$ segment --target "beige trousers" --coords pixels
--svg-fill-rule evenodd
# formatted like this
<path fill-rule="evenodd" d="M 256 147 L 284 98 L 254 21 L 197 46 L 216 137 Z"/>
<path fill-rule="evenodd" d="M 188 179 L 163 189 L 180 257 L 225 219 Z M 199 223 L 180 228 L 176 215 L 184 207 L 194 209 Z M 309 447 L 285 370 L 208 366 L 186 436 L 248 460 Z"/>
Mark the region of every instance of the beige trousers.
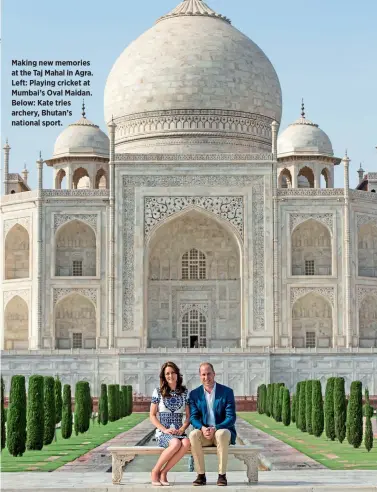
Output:
<path fill-rule="evenodd" d="M 231 438 L 231 432 L 227 429 L 220 429 L 216 431 L 212 440 L 205 438 L 201 430 L 195 429 L 189 435 L 191 446 L 191 451 L 194 459 L 196 472 L 199 474 L 205 474 L 205 462 L 204 458 L 203 447 L 216 446 L 219 463 L 219 474 L 225 474 L 227 469 L 228 455 L 228 450 Z"/>

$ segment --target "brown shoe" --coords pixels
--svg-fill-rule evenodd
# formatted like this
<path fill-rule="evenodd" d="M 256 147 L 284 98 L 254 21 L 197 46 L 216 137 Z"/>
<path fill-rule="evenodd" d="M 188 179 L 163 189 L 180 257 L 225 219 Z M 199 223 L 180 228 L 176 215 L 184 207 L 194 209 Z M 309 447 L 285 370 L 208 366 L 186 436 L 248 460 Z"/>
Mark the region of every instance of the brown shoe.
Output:
<path fill-rule="evenodd" d="M 202 486 L 206 485 L 206 475 L 204 474 L 198 474 L 196 480 L 192 482 L 194 486 Z"/>
<path fill-rule="evenodd" d="M 227 481 L 226 474 L 219 474 L 218 476 L 217 485 L 220 486 L 227 486 Z"/>

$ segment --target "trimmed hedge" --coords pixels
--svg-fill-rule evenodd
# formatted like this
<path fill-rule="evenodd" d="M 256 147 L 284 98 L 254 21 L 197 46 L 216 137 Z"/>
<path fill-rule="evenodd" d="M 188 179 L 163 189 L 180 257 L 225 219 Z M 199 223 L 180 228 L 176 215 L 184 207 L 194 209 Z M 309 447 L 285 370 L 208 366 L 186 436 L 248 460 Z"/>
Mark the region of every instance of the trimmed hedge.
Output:
<path fill-rule="evenodd" d="M 119 394 L 118 385 L 114 384 L 110 384 L 112 385 L 108 385 L 108 418 L 110 422 L 116 421 L 118 418 L 118 407 L 117 409 L 118 400 L 117 395 Z"/>
<path fill-rule="evenodd" d="M 272 416 L 271 415 L 271 391 L 272 385 L 271 383 L 267 385 L 266 404 L 265 412 L 268 417 Z"/>
<path fill-rule="evenodd" d="M 334 389 L 335 377 L 330 377 L 327 381 L 325 393 L 325 406 L 324 410 L 325 428 L 326 437 L 331 440 L 334 441 L 336 437 L 335 429 L 334 410 Z"/>
<path fill-rule="evenodd" d="M 298 427 L 302 432 L 306 432 L 306 381 L 302 381 L 300 387 L 300 391 L 299 412 L 299 423 Z"/>
<path fill-rule="evenodd" d="M 107 385 L 105 384 L 101 384 L 101 393 L 99 405 L 99 410 L 98 414 L 99 418 L 99 422 L 103 425 L 107 425 L 109 419 L 108 416 L 108 404 L 107 389 Z"/>
<path fill-rule="evenodd" d="M 296 394 L 295 405 L 296 403 L 295 412 L 295 420 L 296 426 L 299 430 L 299 419 L 300 421 L 299 414 L 300 398 L 301 386 L 301 382 L 298 382 L 296 388 Z"/>
<path fill-rule="evenodd" d="M 85 381 L 80 381 L 76 383 L 75 394 L 75 404 L 74 423 L 74 427 L 76 435 L 86 432 L 89 428 L 91 408 L 89 383 Z"/>
<path fill-rule="evenodd" d="M 347 421 L 346 425 L 347 431 L 347 439 L 349 443 L 355 448 L 359 448 L 362 442 L 363 436 L 363 422 L 362 399 L 362 383 L 359 381 L 352 381 L 350 391 L 350 396 L 349 403 L 347 409 Z"/>
<path fill-rule="evenodd" d="M 262 409 L 261 407 L 262 413 L 263 414 L 267 413 L 266 412 L 266 408 L 267 392 L 267 386 L 264 384 L 262 384 L 261 387 L 261 401 Z"/>
<path fill-rule="evenodd" d="M 368 388 L 365 388 L 365 403 L 363 407 L 363 416 L 365 416 L 366 417 L 369 412 L 370 418 L 374 417 L 373 416 L 373 408 L 370 404 L 369 396 L 369 392 Z"/>
<path fill-rule="evenodd" d="M 312 427 L 312 393 L 313 381 L 311 380 L 307 380 L 306 383 L 306 413 L 305 415 L 306 429 L 309 434 L 313 434 Z"/>
<path fill-rule="evenodd" d="M 278 401 L 277 412 L 277 416 L 276 421 L 281 422 L 282 420 L 282 414 L 283 402 L 283 398 L 284 390 L 285 388 L 283 383 L 280 383 L 279 386 Z"/>
<path fill-rule="evenodd" d="M 5 419 L 6 413 L 4 407 L 4 391 L 5 393 L 3 377 L 1 375 L 1 417 L 0 415 L 1 421 L 1 450 L 5 448 L 6 442 L 6 436 Z"/>
<path fill-rule="evenodd" d="M 372 426 L 370 413 L 368 413 L 366 417 L 365 431 L 364 442 L 365 448 L 366 448 L 368 452 L 373 448 L 373 431 Z"/>
<path fill-rule="evenodd" d="M 72 434 L 72 407 L 71 388 L 69 384 L 65 384 L 63 390 L 62 413 L 61 432 L 63 439 L 69 439 Z"/>
<path fill-rule="evenodd" d="M 128 391 L 127 408 L 127 415 L 131 415 L 133 412 L 133 392 L 132 385 L 126 385 L 127 391 Z"/>
<path fill-rule="evenodd" d="M 291 420 L 294 424 L 296 421 L 296 396 L 297 395 L 293 394 L 292 399 Z"/>
<path fill-rule="evenodd" d="M 346 405 L 345 386 L 345 382 L 343 377 L 336 377 L 334 383 L 334 413 L 335 431 L 335 435 L 341 444 L 346 436 Z"/>
<path fill-rule="evenodd" d="M 283 387 L 281 388 L 283 396 L 282 403 L 282 421 L 285 426 L 289 426 L 291 421 L 290 395 L 289 390 L 289 389 Z"/>
<path fill-rule="evenodd" d="M 28 450 L 40 450 L 43 448 L 44 440 L 44 380 L 43 376 L 37 375 L 33 375 L 29 377 L 28 387 L 27 410 L 27 435 L 26 446 Z"/>
<path fill-rule="evenodd" d="M 7 434 L 6 438 L 8 451 L 13 457 L 22 456 L 26 449 L 26 400 L 25 377 L 22 375 L 12 376 L 11 383 L 9 402 L 7 417 Z"/>
<path fill-rule="evenodd" d="M 58 376 L 55 380 L 55 412 L 56 416 L 55 423 L 58 424 L 61 422 L 62 418 L 62 385 L 60 380 Z"/>
<path fill-rule="evenodd" d="M 312 427 L 312 434 L 317 437 L 319 437 L 322 435 L 324 428 L 324 423 L 323 402 L 321 382 L 318 380 L 313 380 L 312 385 L 312 417 L 311 421 Z"/>
<path fill-rule="evenodd" d="M 128 392 L 127 387 L 126 385 L 122 385 L 121 388 L 121 393 L 123 394 L 123 398 L 124 406 L 123 415 L 124 417 L 128 415 L 128 408 L 129 404 L 128 399 Z"/>
<path fill-rule="evenodd" d="M 55 433 L 55 423 L 56 419 L 55 404 L 55 382 L 53 376 L 45 376 L 44 379 L 44 436 L 43 443 L 46 445 L 50 444 L 53 441 Z"/>

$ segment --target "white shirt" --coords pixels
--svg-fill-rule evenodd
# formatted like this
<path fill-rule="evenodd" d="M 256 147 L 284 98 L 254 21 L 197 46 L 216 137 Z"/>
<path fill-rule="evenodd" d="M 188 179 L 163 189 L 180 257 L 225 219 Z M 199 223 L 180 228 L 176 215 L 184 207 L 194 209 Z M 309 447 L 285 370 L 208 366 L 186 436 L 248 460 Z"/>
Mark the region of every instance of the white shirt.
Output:
<path fill-rule="evenodd" d="M 207 404 L 208 418 L 208 425 L 211 426 L 215 427 L 214 405 L 215 398 L 216 384 L 215 382 L 215 384 L 211 392 L 212 393 L 207 392 L 204 387 L 203 387 L 206 400 Z"/>

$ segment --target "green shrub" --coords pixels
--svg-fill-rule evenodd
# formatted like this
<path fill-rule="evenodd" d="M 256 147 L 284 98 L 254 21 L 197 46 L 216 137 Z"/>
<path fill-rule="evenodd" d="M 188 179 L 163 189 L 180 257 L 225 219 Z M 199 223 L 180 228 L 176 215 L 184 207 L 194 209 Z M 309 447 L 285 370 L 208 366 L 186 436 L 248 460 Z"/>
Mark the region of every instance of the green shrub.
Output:
<path fill-rule="evenodd" d="M 283 400 L 284 388 L 283 384 L 279 384 L 278 400 L 276 412 L 276 420 L 277 422 L 281 422 L 282 420 L 282 412 Z"/>
<path fill-rule="evenodd" d="M 336 435 L 335 431 L 334 408 L 334 389 L 335 377 L 330 377 L 327 381 L 325 393 L 325 406 L 324 411 L 325 417 L 325 429 L 326 437 L 334 442 Z"/>
<path fill-rule="evenodd" d="M 363 435 L 363 424 L 362 401 L 362 383 L 359 381 L 354 381 L 351 383 L 350 396 L 349 403 L 347 409 L 347 420 L 346 424 L 347 434 L 347 440 L 355 449 L 361 446 Z"/>
<path fill-rule="evenodd" d="M 292 401 L 291 418 L 292 422 L 295 423 L 296 419 L 295 420 L 296 412 L 296 396 L 294 393 L 292 396 Z"/>
<path fill-rule="evenodd" d="M 72 407 L 71 388 L 69 384 L 65 384 L 63 390 L 62 413 L 61 432 L 63 439 L 69 439 L 72 434 Z"/>
<path fill-rule="evenodd" d="M 271 415 L 271 409 L 270 411 L 271 405 L 271 389 L 272 385 L 268 383 L 267 388 L 266 403 L 266 407 L 265 412 L 268 417 L 272 416 Z"/>
<path fill-rule="evenodd" d="M 365 403 L 363 406 L 363 416 L 367 416 L 368 413 L 370 417 L 371 418 L 372 418 L 374 413 L 373 408 L 370 403 L 369 396 L 369 392 L 368 388 L 365 388 Z"/>
<path fill-rule="evenodd" d="M 281 411 L 282 407 L 281 402 L 280 388 L 285 384 L 283 383 L 275 383 L 274 398 L 274 400 L 273 415 L 276 421 L 280 422 L 281 420 Z"/>
<path fill-rule="evenodd" d="M 346 432 L 346 407 L 345 386 L 345 382 L 343 377 L 336 377 L 334 383 L 334 413 L 335 431 L 335 435 L 341 444 L 345 438 Z"/>
<path fill-rule="evenodd" d="M 261 389 L 261 401 L 262 409 L 261 407 L 262 414 L 264 414 L 266 413 L 266 409 L 267 391 L 267 386 L 264 384 L 262 384 Z"/>
<path fill-rule="evenodd" d="M 306 429 L 309 434 L 313 434 L 312 427 L 312 391 L 313 381 L 311 380 L 307 380 L 309 381 L 306 381 L 306 415 L 305 414 Z"/>
<path fill-rule="evenodd" d="M 56 416 L 55 423 L 58 424 L 61 422 L 62 418 L 62 385 L 60 380 L 58 376 L 55 380 L 55 412 Z"/>
<path fill-rule="evenodd" d="M 295 411 L 295 420 L 296 426 L 299 430 L 299 422 L 300 418 L 299 416 L 300 398 L 301 386 L 301 382 L 298 382 L 296 388 L 296 393 L 295 406 L 296 404 Z"/>
<path fill-rule="evenodd" d="M 318 380 L 314 380 L 312 383 L 312 432 L 314 436 L 319 437 L 322 435 L 324 428 L 324 421 L 323 402 L 321 382 Z"/>
<path fill-rule="evenodd" d="M 55 404 L 55 382 L 53 376 L 44 376 L 44 391 L 43 389 L 44 396 L 44 436 L 43 443 L 46 445 L 50 444 L 53 441 L 55 433 L 55 423 L 56 419 Z"/>
<path fill-rule="evenodd" d="M 291 421 L 290 395 L 289 390 L 290 389 L 282 387 L 283 398 L 282 405 L 282 421 L 285 426 L 289 426 Z"/>
<path fill-rule="evenodd" d="M 26 400 L 25 377 L 21 375 L 12 376 L 11 383 L 9 402 L 7 420 L 7 434 L 6 438 L 8 451 L 13 457 L 22 456 L 26 448 Z"/>
<path fill-rule="evenodd" d="M 90 403 L 90 392 L 89 383 L 85 381 L 80 381 L 76 383 L 75 394 L 75 401 L 74 424 L 75 434 L 84 433 L 89 429 L 91 408 Z"/>
<path fill-rule="evenodd" d="M 99 422 L 103 425 L 107 425 L 109 419 L 108 416 L 108 404 L 107 389 L 107 385 L 105 384 L 101 384 L 101 394 L 99 404 Z"/>
<path fill-rule="evenodd" d="M 127 415 L 131 415 L 133 412 L 133 394 L 132 385 L 127 385 L 128 397 L 127 402 L 127 408 L 128 410 Z"/>
<path fill-rule="evenodd" d="M 121 392 L 123 396 L 123 402 L 124 406 L 123 413 L 123 417 L 126 417 L 128 414 L 128 408 L 129 404 L 128 399 L 128 392 L 127 387 L 126 385 L 122 385 L 121 388 Z"/>
<path fill-rule="evenodd" d="M 116 421 L 117 419 L 117 385 L 113 384 L 109 385 L 108 386 L 108 418 L 110 422 Z"/>
<path fill-rule="evenodd" d="M 124 398 L 124 394 L 122 390 L 120 388 L 119 395 L 119 402 L 120 418 L 122 418 L 126 416 L 125 411 L 125 406 L 126 402 Z"/>
<path fill-rule="evenodd" d="M 306 381 L 302 381 L 300 387 L 300 391 L 299 412 L 299 428 L 302 432 L 306 432 Z"/>
<path fill-rule="evenodd" d="M 368 413 L 366 417 L 365 429 L 364 444 L 368 452 L 373 448 L 373 431 L 372 426 L 370 413 Z"/>
<path fill-rule="evenodd" d="M 261 410 L 261 403 L 260 390 L 261 386 L 260 384 L 257 388 L 257 411 L 260 415 L 262 413 Z"/>
<path fill-rule="evenodd" d="M 6 414 L 4 406 L 4 393 L 5 391 L 3 378 L 1 375 L 1 417 L 0 415 L 1 421 L 1 450 L 5 448 L 6 440 L 6 431 L 5 424 Z"/>
<path fill-rule="evenodd" d="M 39 450 L 43 449 L 44 439 L 44 380 L 43 376 L 37 375 L 33 375 L 29 377 L 28 386 L 27 411 L 27 435 L 26 446 L 28 450 Z"/>

